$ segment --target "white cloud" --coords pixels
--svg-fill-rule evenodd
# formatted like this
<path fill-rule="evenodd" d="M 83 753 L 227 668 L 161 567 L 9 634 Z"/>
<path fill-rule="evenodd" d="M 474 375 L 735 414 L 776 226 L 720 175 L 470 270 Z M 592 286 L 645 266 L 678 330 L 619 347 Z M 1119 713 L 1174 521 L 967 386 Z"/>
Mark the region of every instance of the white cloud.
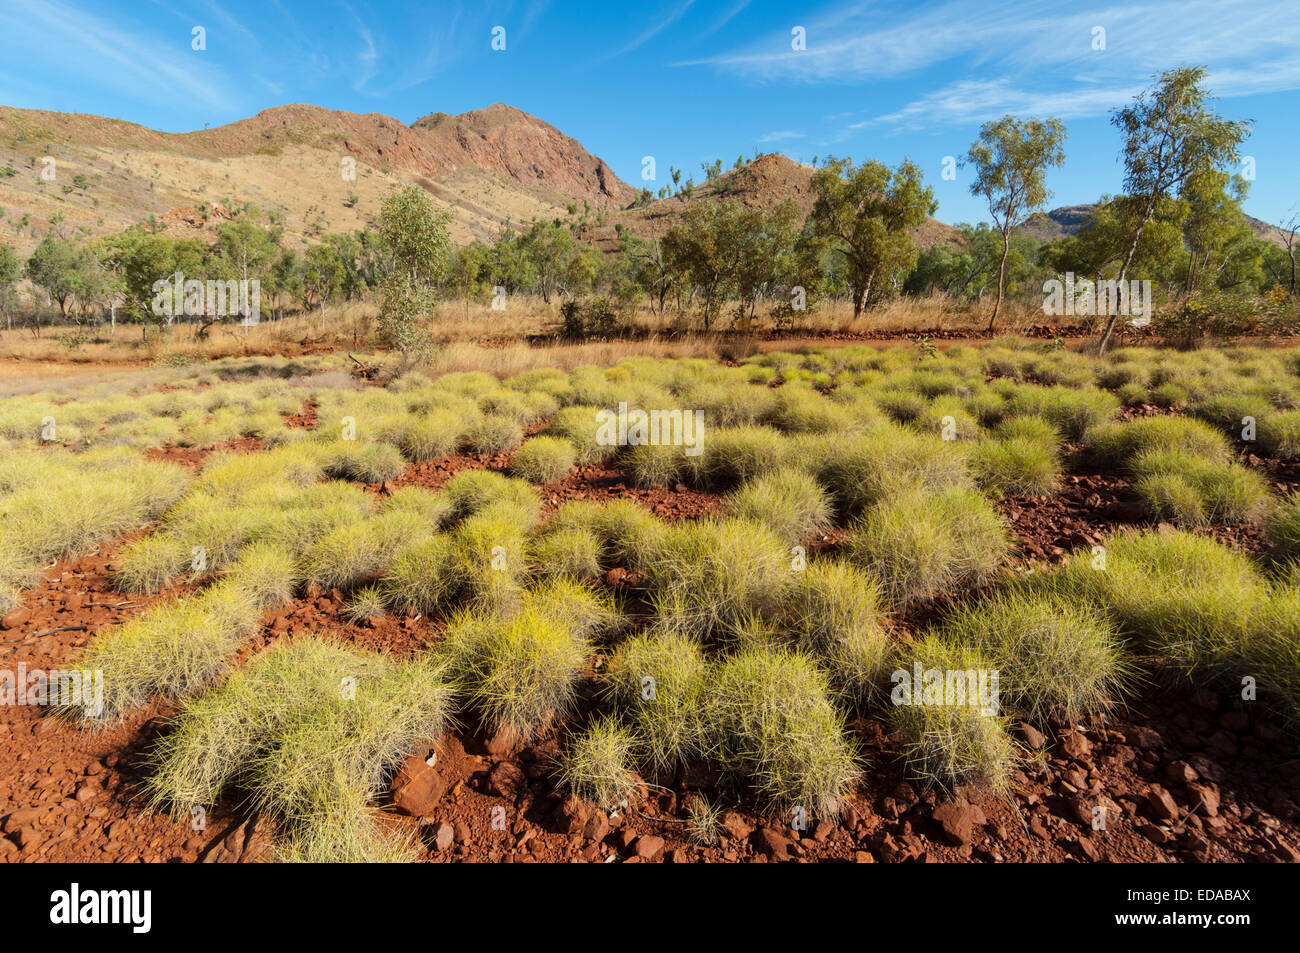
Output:
<path fill-rule="evenodd" d="M 778 33 L 754 46 L 681 65 L 705 65 L 752 80 L 817 84 L 919 79 L 935 74 L 964 76 L 921 94 L 897 110 L 848 126 L 845 133 L 879 123 L 914 128 L 929 124 L 981 121 L 1007 112 L 1074 117 L 1100 115 L 1125 101 L 1157 71 L 1177 65 L 1208 64 L 1211 90 L 1223 97 L 1300 88 L 1300 18 L 1295 17 L 1293 0 L 1143 0 L 1131 5 L 1083 7 L 1078 3 L 1019 0 L 981 10 L 949 0 L 909 9 L 886 10 L 877 4 L 852 4 L 807 22 L 807 50 L 791 51 L 788 33 Z M 1094 27 L 1105 28 L 1105 50 L 1093 50 Z"/>
<path fill-rule="evenodd" d="M 768 133 L 753 140 L 758 143 L 770 143 L 804 138 L 805 134 L 801 131 L 787 130 L 781 130 Z"/>
<path fill-rule="evenodd" d="M 73 5 L 51 0 L 9 0 L 0 7 L 0 29 L 9 47 L 48 51 L 51 88 L 70 75 L 89 77 L 97 86 L 113 88 L 147 101 L 172 105 L 182 98 L 192 105 L 221 110 L 234 108 L 226 77 L 206 59 L 204 52 L 191 50 L 188 34 L 164 37 L 130 33 Z"/>

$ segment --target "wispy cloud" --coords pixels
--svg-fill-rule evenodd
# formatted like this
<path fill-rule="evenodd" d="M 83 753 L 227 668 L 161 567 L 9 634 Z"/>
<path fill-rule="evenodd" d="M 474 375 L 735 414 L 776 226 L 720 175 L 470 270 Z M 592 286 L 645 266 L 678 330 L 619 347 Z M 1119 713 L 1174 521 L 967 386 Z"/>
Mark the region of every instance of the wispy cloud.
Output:
<path fill-rule="evenodd" d="M 233 109 L 235 98 L 224 75 L 185 40 L 144 32 L 130 32 L 75 5 L 54 0 L 9 0 L 0 7 L 0 30 L 5 34 L 7 46 L 48 51 L 51 76 L 50 86 L 56 87 L 71 76 L 86 80 L 100 87 L 108 87 L 148 102 L 173 104 L 181 97 L 196 106 L 218 110 Z"/>
<path fill-rule="evenodd" d="M 613 59 L 633 51 L 644 45 L 681 19 L 688 10 L 693 6 L 694 0 L 683 0 L 662 18 L 638 35 L 628 43 L 605 56 L 602 60 Z"/>
<path fill-rule="evenodd" d="M 789 130 L 780 130 L 767 133 L 753 140 L 758 143 L 771 143 L 796 139 L 801 139 L 805 137 L 805 133 L 801 131 Z"/>
<path fill-rule="evenodd" d="M 924 79 L 932 71 L 962 69 L 967 77 L 925 92 L 899 109 L 847 126 L 845 132 L 876 124 L 907 126 L 978 121 L 1007 112 L 1059 115 L 1066 118 L 1101 114 L 1131 96 L 1156 70 L 1189 63 L 1205 63 L 1211 67 L 1211 88 L 1223 97 L 1300 88 L 1300 23 L 1289 0 L 1142 0 L 1132 5 L 1100 5 L 1087 9 L 1077 3 L 1019 0 L 973 12 L 970 4 L 950 1 L 890 12 L 878 4 L 849 4 L 806 23 L 807 50 L 792 51 L 789 34 L 776 34 L 745 48 L 674 65 L 707 66 L 753 80 L 817 84 Z M 1097 27 L 1104 31 L 1104 49 L 1094 49 Z"/>

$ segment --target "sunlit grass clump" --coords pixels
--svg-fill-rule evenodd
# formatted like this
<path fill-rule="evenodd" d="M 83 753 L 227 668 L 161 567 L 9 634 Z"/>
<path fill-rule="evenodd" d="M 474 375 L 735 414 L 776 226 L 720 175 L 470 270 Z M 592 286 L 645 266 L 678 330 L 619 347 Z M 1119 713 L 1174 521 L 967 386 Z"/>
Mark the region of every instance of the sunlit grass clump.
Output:
<path fill-rule="evenodd" d="M 990 794 L 1002 794 L 1008 789 L 1016 752 L 997 705 L 985 706 L 993 698 L 992 681 L 995 664 L 976 650 L 929 637 L 900 654 L 900 667 L 893 675 L 894 683 L 888 715 L 891 728 L 901 736 L 908 772 L 923 783 L 951 791 L 959 786 L 970 786 Z M 981 696 L 979 689 L 981 677 L 988 696 Z M 916 671 L 922 672 L 922 684 L 915 684 Z"/>
<path fill-rule="evenodd" d="M 794 469 L 783 469 L 747 482 L 730 497 L 727 510 L 734 516 L 767 525 L 778 537 L 792 545 L 827 528 L 830 524 L 833 510 L 829 495 L 810 474 Z"/>
<path fill-rule="evenodd" d="M 562 479 L 574 466 L 576 459 L 576 451 L 571 443 L 559 437 L 538 436 L 525 441 L 515 453 L 511 463 L 511 471 L 517 476 L 535 484 L 548 484 Z"/>
<path fill-rule="evenodd" d="M 735 626 L 749 614 L 769 615 L 777 609 L 792 580 L 792 564 L 784 543 L 765 526 L 748 520 L 728 519 L 681 523 L 668 529 L 649 563 L 650 582 L 658 611 L 673 615 L 673 628 L 702 640 L 724 638 L 734 632 Z"/>
<path fill-rule="evenodd" d="M 410 860 L 414 857 L 412 845 L 376 830 L 368 804 L 378 796 L 388 775 L 417 744 L 440 738 L 449 723 L 453 693 L 438 664 L 422 661 L 399 663 L 308 637 L 269 649 L 220 687 L 185 705 L 151 754 L 147 790 L 151 803 L 183 815 L 196 806 L 209 806 L 236 789 L 247 792 L 252 807 L 279 820 L 284 837 L 281 852 L 286 859 L 335 862 Z"/>
<path fill-rule="evenodd" d="M 597 719 L 570 739 L 561 763 L 560 780 L 563 787 L 602 808 L 612 808 L 628 803 L 639 784 L 633 770 L 636 758 L 636 738 L 611 716 Z"/>
<path fill-rule="evenodd" d="M 1053 715 L 1072 720 L 1103 712 L 1118 699 L 1130 672 L 1122 641 L 1113 623 L 1096 607 L 1072 604 L 1058 597 L 1043 597 L 1014 592 L 995 596 L 958 610 L 943 623 L 942 634 L 946 640 L 975 649 L 1001 672 L 1000 687 L 1002 695 L 1040 724 Z"/>
<path fill-rule="evenodd" d="M 704 655 L 698 643 L 685 635 L 652 633 L 636 634 L 621 644 L 609 662 L 606 674 L 609 694 L 623 717 L 636 730 L 639 740 L 638 752 L 655 772 L 665 772 L 705 752 L 705 726 L 702 720 L 701 703 L 706 667 Z"/>
<path fill-rule="evenodd" d="M 441 651 L 464 694 L 490 731 L 507 732 L 526 739 L 572 709 L 589 647 L 567 624 L 535 605 L 527 603 L 506 620 L 484 612 L 463 611 L 451 620 Z"/>
<path fill-rule="evenodd" d="M 702 711 L 711 737 L 711 749 L 719 767 L 737 782 L 748 786 L 780 813 L 802 808 L 811 816 L 836 816 L 859 774 L 853 746 L 824 676 L 807 655 L 747 648 L 723 658 L 709 674 Z"/>
<path fill-rule="evenodd" d="M 908 493 L 885 501 L 871 510 L 854 525 L 850 552 L 853 559 L 879 578 L 889 601 L 901 605 L 958 593 L 962 589 L 981 586 L 992 580 L 1009 548 L 1009 539 L 1002 521 L 985 499 L 974 491 L 957 488 L 934 494 Z"/>
<path fill-rule="evenodd" d="M 1166 672 L 1201 685 L 1236 670 L 1243 653 L 1249 651 L 1253 618 L 1268 599 L 1268 586 L 1257 566 L 1245 555 L 1212 539 L 1187 532 L 1149 533 L 1118 531 L 1105 539 L 1102 553 L 1078 552 L 1056 573 L 1039 574 L 1025 581 L 1030 588 L 1055 592 L 1074 604 L 1090 603 L 1104 610 L 1115 622 L 1120 632 L 1164 663 Z"/>
<path fill-rule="evenodd" d="M 867 702 L 883 684 L 893 651 L 893 644 L 884 627 L 883 597 L 877 581 L 853 565 L 843 561 L 823 558 L 811 562 L 804 571 L 796 575 L 782 620 L 799 647 L 826 667 L 834 684 L 846 697 L 859 704 Z"/>

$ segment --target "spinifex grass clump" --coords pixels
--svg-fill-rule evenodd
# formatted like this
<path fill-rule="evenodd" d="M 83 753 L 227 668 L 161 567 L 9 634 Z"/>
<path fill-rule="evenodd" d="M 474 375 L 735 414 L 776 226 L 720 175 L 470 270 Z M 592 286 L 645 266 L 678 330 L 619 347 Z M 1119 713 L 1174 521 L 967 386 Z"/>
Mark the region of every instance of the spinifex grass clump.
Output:
<path fill-rule="evenodd" d="M 464 440 L 467 448 L 475 452 L 485 454 L 494 454 L 516 447 L 524 439 L 524 430 L 521 424 L 512 417 L 501 415 L 486 415 L 471 421 L 465 429 Z"/>
<path fill-rule="evenodd" d="M 103 542 L 117 538 L 158 517 L 184 494 L 191 479 L 189 472 L 173 465 L 142 461 L 132 455 L 109 451 L 96 451 L 60 459 L 49 467 L 46 479 L 0 496 L 0 549 L 11 553 L 14 560 L 29 566 L 43 566 L 57 559 L 85 554 Z M 30 451 L 45 457 L 53 454 Z"/>
<path fill-rule="evenodd" d="M 1149 450 L 1140 453 L 1130 461 L 1130 468 L 1137 477 L 1134 491 L 1159 518 L 1167 519 L 1181 526 L 1197 526 L 1212 523 L 1237 523 L 1254 521 L 1262 515 L 1268 504 L 1267 485 L 1260 474 L 1237 463 L 1217 461 L 1175 451 Z"/>
<path fill-rule="evenodd" d="M 305 562 L 306 579 L 327 588 L 347 588 L 385 569 L 403 547 L 431 532 L 427 524 L 418 513 L 396 507 L 367 520 L 338 528 L 316 543 L 307 555 Z"/>
<path fill-rule="evenodd" d="M 119 719 L 126 711 L 148 701 L 154 694 L 181 699 L 191 697 L 226 669 L 228 657 L 255 629 L 262 607 L 258 593 L 248 591 L 234 581 L 219 583 L 201 595 L 154 607 L 113 633 L 101 634 L 80 662 L 80 670 L 103 673 L 103 708 L 99 712 L 84 709 L 76 713 L 88 722 L 107 723 Z"/>
<path fill-rule="evenodd" d="M 598 437 L 600 408 L 588 405 L 564 407 L 552 418 L 546 429 L 546 433 L 563 438 L 572 444 L 576 452 L 575 462 L 580 465 L 607 462 L 621 449 L 614 443 L 600 443 Z"/>
<path fill-rule="evenodd" d="M 1081 389 L 1065 386 L 1023 386 L 1016 389 L 1010 403 L 1011 413 L 1042 417 L 1052 424 L 1069 440 L 1079 441 L 1115 415 L 1119 407 L 1119 400 L 1109 392 L 1089 388 Z"/>
<path fill-rule="evenodd" d="M 683 523 L 670 527 L 649 563 L 649 578 L 658 610 L 674 615 L 673 628 L 702 640 L 724 638 L 733 633 L 735 625 L 748 614 L 771 615 L 780 605 L 793 577 L 785 544 L 766 527 L 745 519 Z"/>
<path fill-rule="evenodd" d="M 640 633 L 623 642 L 609 663 L 607 674 L 609 694 L 622 715 L 635 730 L 639 740 L 639 752 L 654 772 L 665 772 L 706 752 L 701 703 L 706 664 L 701 648 L 693 639 L 680 634 Z"/>
<path fill-rule="evenodd" d="M 409 859 L 411 852 L 373 828 L 367 804 L 377 796 L 386 777 L 416 744 L 438 739 L 447 727 L 453 693 L 438 665 L 424 660 L 401 663 L 306 637 L 269 649 L 220 687 L 184 706 L 151 755 L 152 770 L 147 781 L 151 802 L 178 813 L 213 804 L 224 793 L 239 789 L 247 793 L 254 807 L 279 819 L 287 836 L 285 854 L 291 859 L 338 861 Z"/>
<path fill-rule="evenodd" d="M 615 567 L 644 570 L 667 532 L 667 525 L 631 499 L 620 497 L 604 505 L 588 500 L 573 500 L 565 503 L 555 511 L 545 526 L 545 534 L 550 535 L 568 531 L 591 532 L 599 543 L 599 562 L 602 569 L 607 570 Z"/>
<path fill-rule="evenodd" d="M 838 560 L 818 559 L 796 576 L 782 620 L 799 647 L 826 667 L 835 686 L 848 698 L 858 704 L 865 703 L 883 682 L 893 651 L 893 645 L 884 628 L 883 598 L 876 580 L 850 564 Z"/>
<path fill-rule="evenodd" d="M 1300 494 L 1292 493 L 1287 495 L 1283 500 L 1267 517 L 1265 523 L 1265 530 L 1274 558 L 1281 561 L 1292 560 L 1300 556 Z"/>
<path fill-rule="evenodd" d="M 947 642 L 967 646 L 979 652 L 1000 674 L 1000 690 L 1004 699 L 1024 710 L 1034 722 L 1043 723 L 1051 716 L 1073 719 L 1093 715 L 1109 707 L 1118 697 L 1130 673 L 1119 634 L 1101 610 L 1087 605 L 1075 605 L 1061 598 L 1012 592 L 999 595 L 958 610 L 942 626 L 941 635 Z"/>
<path fill-rule="evenodd" d="M 421 539 L 407 545 L 397 553 L 378 585 L 385 602 L 401 611 L 413 610 L 424 615 L 432 615 L 445 610 L 452 604 L 461 590 L 463 582 L 453 558 L 452 540 L 449 535 L 444 534 Z"/>
<path fill-rule="evenodd" d="M 813 816 L 836 816 L 858 773 L 854 750 L 823 674 L 807 655 L 747 648 L 725 658 L 709 673 L 703 706 L 712 752 L 720 768 L 737 783 L 746 784 L 778 811 L 787 812 L 800 807 Z"/>
<path fill-rule="evenodd" d="M 803 446 L 797 458 L 815 473 L 844 513 L 856 513 L 892 496 L 911 491 L 937 492 L 970 485 L 964 448 L 958 443 L 891 425 L 878 428 L 864 435 L 844 439 L 834 438 Z"/>
<path fill-rule="evenodd" d="M 781 468 L 787 461 L 791 444 L 778 430 L 764 426 L 740 426 L 709 431 L 702 445 L 702 453 L 696 456 L 684 455 L 685 466 L 693 483 L 718 488 L 729 486 L 772 473 Z"/>
<path fill-rule="evenodd" d="M 527 441 L 516 451 L 511 463 L 511 470 L 515 475 L 535 484 L 544 484 L 556 482 L 568 474 L 575 464 L 576 453 L 571 443 L 561 438 L 546 436 L 538 436 Z"/>
<path fill-rule="evenodd" d="M 536 574 L 542 577 L 565 577 L 583 581 L 597 580 L 602 574 L 601 564 L 602 544 L 596 534 L 588 529 L 575 527 L 556 529 L 536 537 L 531 544 L 531 552 Z"/>
<path fill-rule="evenodd" d="M 118 556 L 119 562 L 113 576 L 115 586 L 122 592 L 149 594 L 156 593 L 172 584 L 191 563 L 190 552 L 185 548 L 180 540 L 167 534 L 153 534 L 141 538 L 123 547 Z"/>
<path fill-rule="evenodd" d="M 1101 463 L 1114 466 L 1127 465 L 1142 453 L 1162 451 L 1196 457 L 1215 462 L 1226 463 L 1230 458 L 1228 443 L 1224 436 L 1203 422 L 1189 418 L 1157 416 L 1134 419 L 1130 422 L 1110 424 L 1097 428 L 1091 436 L 1092 453 Z"/>
<path fill-rule="evenodd" d="M 728 509 L 731 515 L 767 525 L 779 538 L 792 545 L 827 528 L 831 522 L 832 508 L 829 496 L 811 475 L 796 469 L 784 469 L 755 479 L 745 484 L 730 497 Z"/>
<path fill-rule="evenodd" d="M 453 569 L 464 595 L 477 608 L 499 613 L 510 611 L 518 601 L 523 587 L 523 578 L 529 567 L 528 539 L 525 534 L 527 524 L 518 507 L 508 503 L 490 505 L 462 521 L 451 533 L 451 556 Z"/>
<path fill-rule="evenodd" d="M 1268 413 L 1257 421 L 1257 437 L 1266 456 L 1289 459 L 1300 455 L 1300 410 L 1285 410 Z"/>
<path fill-rule="evenodd" d="M 611 808 L 628 803 L 638 785 L 633 769 L 636 759 L 636 737 L 613 718 L 601 717 L 570 739 L 561 764 L 560 781 L 565 788 L 600 807 Z"/>
<path fill-rule="evenodd" d="M 453 519 L 461 519 L 474 514 L 493 504 L 504 503 L 517 507 L 524 520 L 522 528 L 526 529 L 535 519 L 541 507 L 541 501 L 536 490 L 525 481 L 509 478 L 495 471 L 483 470 L 468 470 L 454 476 L 447 484 L 443 492 L 451 504 Z"/>
<path fill-rule="evenodd" d="M 1060 439 L 1053 425 L 1037 418 L 1015 417 L 1003 422 L 997 429 L 997 437 L 976 443 L 969 452 L 970 469 L 979 488 L 997 497 L 1040 495 L 1049 494 L 1055 490 L 1061 471 L 1058 455 Z"/>
<path fill-rule="evenodd" d="M 330 476 L 365 483 L 382 483 L 399 475 L 407 464 L 400 451 L 392 444 L 379 442 L 367 443 L 356 441 L 338 440 L 325 450 L 325 470 Z"/>
<path fill-rule="evenodd" d="M 949 790 L 965 784 L 996 795 L 1008 790 L 1015 749 L 999 712 L 993 679 L 996 666 L 976 650 L 929 637 L 900 654 L 900 668 L 894 673 L 889 718 L 892 729 L 901 735 L 909 772 L 922 782 Z M 921 684 L 915 683 L 919 672 Z"/>
<path fill-rule="evenodd" d="M 961 588 L 984 585 L 992 579 L 1009 548 L 1007 532 L 996 512 L 979 493 L 959 488 L 932 494 L 908 493 L 884 501 L 870 511 L 854 526 L 850 557 L 880 579 L 887 598 L 899 606 L 957 592 Z"/>
<path fill-rule="evenodd" d="M 1237 669 L 1244 652 L 1248 651 L 1253 618 L 1268 599 L 1268 585 L 1249 557 L 1211 539 L 1185 532 L 1151 533 L 1119 531 L 1106 539 L 1102 553 L 1078 552 L 1058 572 L 1033 576 L 1025 582 L 1032 589 L 1052 591 L 1075 603 L 1089 602 L 1101 608 L 1115 621 L 1122 633 L 1150 652 L 1176 676 L 1205 684 Z"/>
<path fill-rule="evenodd" d="M 570 627 L 539 606 L 526 601 L 517 612 L 505 619 L 469 609 L 452 618 L 440 653 L 447 660 L 461 690 L 488 729 L 526 738 L 572 708 L 589 647 Z"/>
<path fill-rule="evenodd" d="M 1280 716 L 1292 731 L 1300 727 L 1300 589 L 1295 586 L 1296 574 L 1293 569 L 1291 581 L 1275 588 L 1266 602 L 1260 608 L 1253 621 L 1251 637 L 1246 640 L 1239 676 L 1252 676 L 1258 684 L 1260 701 Z"/>

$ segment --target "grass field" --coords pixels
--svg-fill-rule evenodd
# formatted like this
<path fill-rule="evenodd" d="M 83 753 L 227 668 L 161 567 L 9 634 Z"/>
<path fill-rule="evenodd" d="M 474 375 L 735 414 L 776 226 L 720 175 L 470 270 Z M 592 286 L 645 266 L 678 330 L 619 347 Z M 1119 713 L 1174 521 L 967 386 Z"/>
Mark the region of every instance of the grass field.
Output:
<path fill-rule="evenodd" d="M 635 353 L 599 363 L 581 349 L 547 364 L 545 350 L 504 376 L 483 367 L 354 380 L 345 354 L 208 360 L 0 397 L 0 615 L 17 610 L 50 564 L 113 546 L 114 583 L 124 598 L 151 597 L 151 608 L 95 633 L 75 665 L 103 675 L 103 706 L 63 710 L 85 732 L 103 731 L 162 698 L 170 713 L 145 775 L 151 804 L 181 814 L 235 800 L 275 820 L 278 857 L 308 860 L 416 859 L 421 847 L 375 819 L 395 770 L 419 745 L 473 731 L 527 745 L 554 738 L 560 754 L 541 774 L 557 793 L 606 809 L 631 809 L 650 787 L 677 790 L 684 775 L 704 769 L 713 780 L 681 793 L 693 838 L 710 843 L 725 807 L 838 822 L 855 790 L 890 757 L 921 790 L 1004 798 L 1034 755 L 1014 727 L 1095 724 L 1152 691 L 1240 693 L 1244 679 L 1256 687 L 1250 710 L 1294 729 L 1300 721 L 1300 520 L 1286 462 L 1299 455 L 1300 361 L 1295 352 L 1254 346 L 1190 352 L 1121 347 L 1102 360 L 1065 347 L 1004 336 L 980 346 L 768 350 L 732 361 Z M 1081 473 L 1116 479 L 1140 514 L 1123 525 L 1099 515 L 1095 541 L 1037 560 L 1011 512 L 1067 500 Z M 281 609 L 338 591 L 344 628 L 377 632 L 376 620 L 430 619 L 436 633 L 427 645 L 380 650 L 309 632 L 283 636 L 265 621 Z M 655 444 L 604 438 L 600 421 L 620 408 L 669 414 Z M 687 496 L 710 505 L 669 521 L 641 503 Z M 696 446 L 682 439 L 681 412 L 703 421 Z M 599 474 L 620 477 L 613 496 L 595 491 Z M 889 741 L 867 751 L 871 725 Z"/>

